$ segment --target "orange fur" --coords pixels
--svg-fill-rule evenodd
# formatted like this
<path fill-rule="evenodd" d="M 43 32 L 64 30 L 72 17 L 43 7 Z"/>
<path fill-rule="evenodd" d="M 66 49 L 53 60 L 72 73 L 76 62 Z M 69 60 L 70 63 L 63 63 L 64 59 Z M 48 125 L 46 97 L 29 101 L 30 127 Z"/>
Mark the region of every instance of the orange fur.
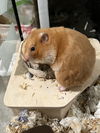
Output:
<path fill-rule="evenodd" d="M 59 84 L 65 88 L 65 89 L 68 88 L 82 85 L 90 76 L 92 72 L 95 62 L 95 51 L 91 44 L 86 36 L 79 32 L 74 30 L 62 27 L 59 27 L 57 28 L 37 29 L 32 31 L 31 33 L 25 41 L 22 48 L 22 51 L 24 58 L 28 58 L 32 63 L 38 63 L 49 64 L 54 71 L 55 73 L 56 78 Z M 41 40 L 41 35 L 46 33 L 48 36 L 48 40 L 43 40 L 43 43 Z M 35 51 L 30 51 L 31 47 L 35 46 Z"/>

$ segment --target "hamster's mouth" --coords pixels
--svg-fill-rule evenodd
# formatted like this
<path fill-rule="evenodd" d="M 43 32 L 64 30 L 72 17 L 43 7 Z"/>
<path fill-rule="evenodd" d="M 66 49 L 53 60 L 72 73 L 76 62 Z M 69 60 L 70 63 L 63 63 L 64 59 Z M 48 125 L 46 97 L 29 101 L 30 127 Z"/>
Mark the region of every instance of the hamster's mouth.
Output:
<path fill-rule="evenodd" d="M 32 66 L 30 62 L 29 61 L 25 61 L 25 59 L 22 53 L 21 55 L 23 62 L 24 60 L 24 65 L 29 68 L 32 68 Z"/>

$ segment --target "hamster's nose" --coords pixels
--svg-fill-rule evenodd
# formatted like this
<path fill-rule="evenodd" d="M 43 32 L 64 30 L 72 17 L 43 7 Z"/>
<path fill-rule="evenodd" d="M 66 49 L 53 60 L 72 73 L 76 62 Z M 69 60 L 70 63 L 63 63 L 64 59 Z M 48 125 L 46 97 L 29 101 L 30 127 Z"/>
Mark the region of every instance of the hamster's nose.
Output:
<path fill-rule="evenodd" d="M 30 60 L 25 58 L 24 57 L 24 61 L 27 62 Z"/>
<path fill-rule="evenodd" d="M 30 61 L 29 60 L 29 56 L 25 55 L 24 57 L 23 55 L 23 60 L 26 62 Z"/>

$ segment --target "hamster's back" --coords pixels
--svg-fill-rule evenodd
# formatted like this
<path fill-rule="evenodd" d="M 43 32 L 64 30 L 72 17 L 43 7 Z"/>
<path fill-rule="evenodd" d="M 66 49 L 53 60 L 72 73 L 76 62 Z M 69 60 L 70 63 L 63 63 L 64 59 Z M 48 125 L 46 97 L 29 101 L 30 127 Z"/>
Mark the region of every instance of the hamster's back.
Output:
<path fill-rule="evenodd" d="M 67 42 L 70 43 L 66 45 L 69 45 L 69 49 L 67 51 L 67 48 L 65 52 L 69 54 L 69 59 L 67 55 L 66 53 L 66 55 L 66 62 L 70 63 L 69 64 L 69 69 L 70 71 L 72 67 L 72 69 L 74 74 L 74 70 L 76 74 L 77 71 L 77 75 L 73 75 L 76 76 L 77 80 L 80 80 L 80 83 L 86 81 L 88 79 L 92 72 L 95 64 L 96 55 L 95 54 L 95 50 L 91 44 L 88 38 L 83 34 L 77 31 L 66 28 L 65 29 L 65 37 L 67 37 Z"/>

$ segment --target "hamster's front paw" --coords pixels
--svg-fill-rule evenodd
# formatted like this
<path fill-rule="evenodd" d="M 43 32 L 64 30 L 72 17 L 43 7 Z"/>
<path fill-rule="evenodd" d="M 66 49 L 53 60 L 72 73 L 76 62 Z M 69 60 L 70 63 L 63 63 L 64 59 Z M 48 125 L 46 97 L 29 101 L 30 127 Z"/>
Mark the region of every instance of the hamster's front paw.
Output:
<path fill-rule="evenodd" d="M 59 92 L 66 91 L 66 87 L 60 86 L 59 87 L 59 91 L 61 91 Z"/>

